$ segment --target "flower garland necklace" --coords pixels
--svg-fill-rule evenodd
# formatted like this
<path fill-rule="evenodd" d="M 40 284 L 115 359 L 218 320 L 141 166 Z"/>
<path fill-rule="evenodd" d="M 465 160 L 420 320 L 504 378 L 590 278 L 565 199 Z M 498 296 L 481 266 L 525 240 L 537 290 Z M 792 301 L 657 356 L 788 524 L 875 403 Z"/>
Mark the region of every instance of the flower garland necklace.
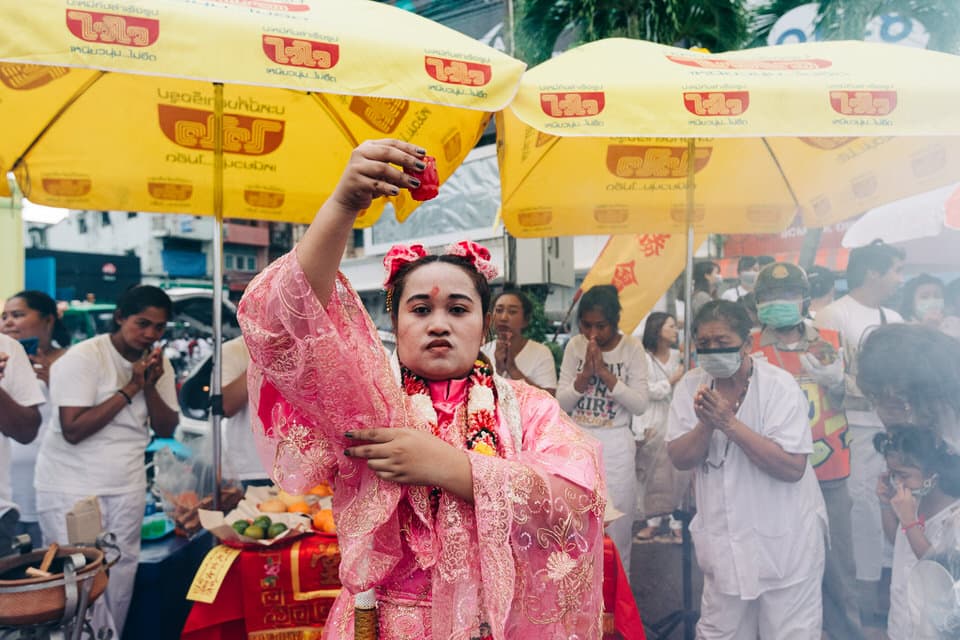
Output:
<path fill-rule="evenodd" d="M 468 378 L 466 432 L 464 438 L 464 445 L 467 450 L 485 455 L 502 456 L 499 440 L 494 428 L 496 423 L 495 413 L 496 397 L 492 366 L 481 360 L 476 360 Z M 436 411 L 433 406 L 427 381 L 401 365 L 401 378 L 404 391 L 410 398 L 419 415 L 428 422 L 434 435 L 442 439 Z"/>

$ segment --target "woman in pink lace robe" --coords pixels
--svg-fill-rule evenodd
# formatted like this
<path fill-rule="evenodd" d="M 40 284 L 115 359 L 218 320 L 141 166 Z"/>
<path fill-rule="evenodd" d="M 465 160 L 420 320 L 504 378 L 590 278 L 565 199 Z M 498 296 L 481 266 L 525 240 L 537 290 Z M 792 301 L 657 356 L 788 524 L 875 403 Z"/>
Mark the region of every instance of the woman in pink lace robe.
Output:
<path fill-rule="evenodd" d="M 279 485 L 296 492 L 320 482 L 332 482 L 342 560 L 340 574 L 344 589 L 328 619 L 324 638 L 353 638 L 353 595 L 372 589 L 376 591 L 381 639 L 565 638 L 588 639 L 601 637 L 603 484 L 598 443 L 581 434 L 551 396 L 526 384 L 489 375 L 489 364 L 477 359 L 489 319 L 489 278 L 495 275 L 484 247 L 461 242 L 442 256 L 428 256 L 420 245 L 392 249 L 386 260 L 392 316 L 397 333 L 397 359 L 386 356 L 371 320 L 338 266 L 356 215 L 375 198 L 418 186 L 418 182 L 395 167 L 421 168 L 424 151 L 404 142 L 386 140 L 365 142 L 355 150 L 337 188 L 294 251 L 274 263 L 249 286 L 240 306 L 240 319 L 251 357 L 248 385 L 261 454 Z"/>

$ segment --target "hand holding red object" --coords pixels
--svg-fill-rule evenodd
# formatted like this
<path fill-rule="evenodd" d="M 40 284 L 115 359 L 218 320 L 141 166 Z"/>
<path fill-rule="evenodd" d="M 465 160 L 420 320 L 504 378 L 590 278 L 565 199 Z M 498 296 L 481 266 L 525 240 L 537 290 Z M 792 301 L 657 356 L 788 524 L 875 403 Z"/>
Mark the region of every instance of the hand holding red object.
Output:
<path fill-rule="evenodd" d="M 426 167 L 421 171 L 416 171 L 405 167 L 404 172 L 420 181 L 420 186 L 416 188 L 411 188 L 410 193 L 412 198 L 419 201 L 424 201 L 432 199 L 438 195 L 439 181 L 435 158 L 431 156 L 424 156 L 423 161 Z"/>

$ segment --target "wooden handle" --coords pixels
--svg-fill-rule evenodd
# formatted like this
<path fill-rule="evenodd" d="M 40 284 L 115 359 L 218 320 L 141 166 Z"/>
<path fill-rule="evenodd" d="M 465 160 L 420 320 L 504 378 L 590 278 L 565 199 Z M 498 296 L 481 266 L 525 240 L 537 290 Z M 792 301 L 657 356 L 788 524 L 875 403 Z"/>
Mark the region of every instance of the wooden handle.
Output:
<path fill-rule="evenodd" d="M 38 578 L 39 577 L 45 578 L 52 577 L 52 575 L 49 571 L 43 570 L 38 569 L 34 567 L 27 567 L 25 570 L 25 574 L 30 577 Z"/>
<path fill-rule="evenodd" d="M 43 558 L 39 568 L 39 571 L 49 574 L 48 571 L 59 549 L 58 544 L 54 542 L 50 545 Z"/>

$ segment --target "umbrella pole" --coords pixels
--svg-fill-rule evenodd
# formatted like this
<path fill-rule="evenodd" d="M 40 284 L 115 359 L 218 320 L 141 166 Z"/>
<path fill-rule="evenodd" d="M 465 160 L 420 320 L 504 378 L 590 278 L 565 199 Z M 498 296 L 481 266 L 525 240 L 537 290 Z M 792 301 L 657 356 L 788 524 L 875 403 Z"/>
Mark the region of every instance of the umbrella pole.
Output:
<path fill-rule="evenodd" d="M 211 374 L 211 430 L 214 477 L 213 509 L 221 509 L 220 493 L 222 481 L 222 441 L 221 424 L 223 416 L 222 377 L 222 343 L 223 219 L 223 84 L 214 83 L 214 189 L 213 200 L 215 221 L 214 225 L 213 252 L 213 308 L 212 313 L 213 335 L 213 366 Z"/>
<path fill-rule="evenodd" d="M 693 222 L 695 213 L 695 154 L 696 144 L 695 139 L 691 137 L 688 141 L 688 157 L 686 193 L 686 228 L 687 238 L 686 261 L 684 276 L 685 285 L 684 290 L 684 363 L 688 372 L 691 368 L 692 359 L 691 354 L 693 312 L 692 308 L 693 286 L 693 261 L 695 249 L 695 238 Z"/>

